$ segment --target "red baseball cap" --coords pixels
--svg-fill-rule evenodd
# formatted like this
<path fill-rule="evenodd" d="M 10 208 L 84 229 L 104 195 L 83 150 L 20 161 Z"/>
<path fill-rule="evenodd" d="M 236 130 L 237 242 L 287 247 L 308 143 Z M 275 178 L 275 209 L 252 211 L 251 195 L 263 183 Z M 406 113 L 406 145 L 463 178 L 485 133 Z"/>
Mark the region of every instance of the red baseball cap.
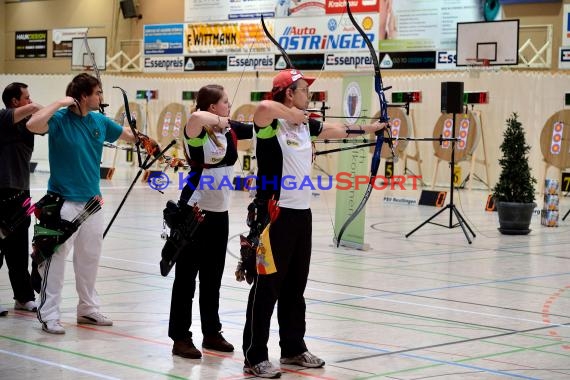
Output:
<path fill-rule="evenodd" d="M 288 87 L 299 79 L 303 79 L 307 82 L 309 86 L 314 82 L 316 78 L 304 76 L 299 70 L 293 69 L 285 69 L 278 73 L 273 79 L 273 86 L 274 92 L 277 92 Z"/>

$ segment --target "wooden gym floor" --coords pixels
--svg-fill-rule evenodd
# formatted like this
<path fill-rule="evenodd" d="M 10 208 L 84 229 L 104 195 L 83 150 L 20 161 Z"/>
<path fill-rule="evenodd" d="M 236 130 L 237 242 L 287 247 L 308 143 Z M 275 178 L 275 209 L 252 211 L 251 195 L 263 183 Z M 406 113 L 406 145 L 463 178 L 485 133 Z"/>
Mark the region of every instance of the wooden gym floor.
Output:
<path fill-rule="evenodd" d="M 310 350 L 327 361 L 323 369 L 305 369 L 294 366 L 282 366 L 283 378 L 292 379 L 488 379 L 511 378 L 534 379 L 570 379 L 570 218 L 555 228 L 541 227 L 539 216 L 533 216 L 531 235 L 525 236 L 504 236 L 499 233 L 496 213 L 484 211 L 487 191 L 455 191 L 455 204 L 477 236 L 470 245 L 460 228 L 425 225 L 408 238 L 403 236 L 439 210 L 433 207 L 385 203 L 384 195 L 419 198 L 418 190 L 400 194 L 379 191 L 373 193 L 366 210 L 365 239 L 370 246 L 368 252 L 333 247 L 334 192 L 321 191 L 313 197 L 314 231 L 312 265 L 306 293 L 307 309 L 307 343 Z M 238 235 L 246 230 L 244 219 L 249 198 L 246 192 L 233 192 L 230 213 L 230 244 L 221 291 L 220 312 L 225 337 L 236 346 L 236 352 L 228 354 L 205 350 L 201 361 L 172 357 L 170 340 L 167 335 L 172 274 L 164 279 L 159 273 L 162 223 L 161 212 L 167 199 L 177 199 L 178 191 L 174 185 L 161 194 L 138 182 L 105 240 L 97 284 L 103 313 L 115 320 L 112 327 L 79 326 L 75 322 L 76 295 L 71 261 L 68 262 L 62 302 L 62 321 L 67 333 L 61 336 L 44 333 L 33 314 L 13 310 L 12 294 L 5 265 L 0 272 L 0 303 L 9 310 L 8 316 L 0 318 L 0 379 L 159 379 L 163 378 L 222 379 L 248 378 L 242 372 L 241 339 L 249 285 L 235 281 L 234 273 L 239 253 Z M 106 220 L 110 219 L 130 184 L 131 179 L 102 180 Z M 32 177 L 33 197 L 36 202 L 45 192 L 47 173 L 34 173 Z M 279 366 L 278 326 L 274 319 L 269 346 L 270 360 Z M 192 330 L 198 347 L 201 343 L 200 321 L 196 308 Z M 560 198 L 560 220 L 570 206 L 568 198 Z M 437 220 L 448 226 L 449 215 L 447 211 Z"/>

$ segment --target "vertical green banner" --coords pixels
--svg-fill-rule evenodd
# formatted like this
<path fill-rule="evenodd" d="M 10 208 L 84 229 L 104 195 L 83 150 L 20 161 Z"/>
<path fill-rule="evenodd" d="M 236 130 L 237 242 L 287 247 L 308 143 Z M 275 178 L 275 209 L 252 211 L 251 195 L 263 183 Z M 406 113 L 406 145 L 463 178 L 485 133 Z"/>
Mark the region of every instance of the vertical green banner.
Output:
<path fill-rule="evenodd" d="M 359 205 L 364 195 L 367 185 L 360 184 L 357 190 L 354 179 L 356 175 L 368 175 L 370 166 L 369 147 L 350 150 L 342 151 L 338 160 L 338 174 L 342 173 L 343 182 L 338 184 L 336 195 L 335 220 L 335 236 L 339 232 L 343 224 Z M 359 116 L 367 116 L 371 106 L 370 102 L 372 91 L 372 82 L 369 76 L 346 76 L 343 81 L 343 97 L 342 101 L 343 115 L 347 124 L 353 124 L 366 123 L 366 119 L 360 119 Z M 364 234 L 365 210 L 362 211 L 347 228 L 343 234 L 340 244 L 350 247 L 360 249 L 364 248 Z M 353 183 L 350 187 L 347 183 L 348 179 Z"/>

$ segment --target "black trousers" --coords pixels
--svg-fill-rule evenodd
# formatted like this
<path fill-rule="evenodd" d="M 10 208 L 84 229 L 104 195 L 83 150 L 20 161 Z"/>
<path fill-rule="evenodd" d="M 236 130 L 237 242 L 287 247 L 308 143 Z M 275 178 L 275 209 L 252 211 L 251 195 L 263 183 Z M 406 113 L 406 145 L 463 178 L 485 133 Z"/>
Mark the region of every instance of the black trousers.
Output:
<path fill-rule="evenodd" d="M 276 302 L 279 327 L 281 357 L 291 357 L 307 351 L 304 339 L 306 329 L 305 314 L 306 307 L 304 293 L 308 278 L 311 254 L 312 220 L 311 210 L 298 210 L 281 208 L 279 217 L 270 227 L 270 241 L 277 272 L 270 275 L 257 275 L 249 294 L 246 319 L 243 336 L 243 350 L 246 364 L 255 365 L 268 359 L 268 350 L 267 346 L 270 329 L 270 322 Z"/>
<path fill-rule="evenodd" d="M 30 248 L 29 245 L 29 236 L 28 232 L 31 221 L 29 216 L 14 232 L 4 239 L 0 241 L 0 267 L 2 267 L 4 258 L 7 264 L 9 277 L 13 291 L 15 300 L 23 303 L 36 299 L 31 285 L 30 276 L 28 269 Z M 22 204 L 29 196 L 30 192 L 26 191 L 11 189 L 0 189 L 0 217 L 7 218 L 12 215 L 21 208 Z"/>
<path fill-rule="evenodd" d="M 196 286 L 196 278 L 199 274 L 199 306 L 202 332 L 204 336 L 215 334 L 221 330 L 220 318 L 218 314 L 221 282 L 224 269 L 229 230 L 229 223 L 228 212 L 213 212 L 205 211 L 205 217 L 194 235 L 195 239 L 178 258 L 175 267 L 175 276 L 172 291 L 169 326 L 169 337 L 174 341 L 193 336 L 190 330 L 192 319 L 192 307 Z"/>

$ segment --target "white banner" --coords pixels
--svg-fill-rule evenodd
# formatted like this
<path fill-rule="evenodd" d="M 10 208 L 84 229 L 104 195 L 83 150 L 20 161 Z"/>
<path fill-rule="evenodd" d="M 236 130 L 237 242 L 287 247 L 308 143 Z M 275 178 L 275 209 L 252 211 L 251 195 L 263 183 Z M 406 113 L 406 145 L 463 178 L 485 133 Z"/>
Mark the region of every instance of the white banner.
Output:
<path fill-rule="evenodd" d="M 184 9 L 185 9 L 184 20 L 186 22 L 213 21 L 250 18 L 258 18 L 262 15 L 269 17 L 274 17 L 277 5 L 275 0 L 185 0 Z"/>
<path fill-rule="evenodd" d="M 373 68 L 373 62 L 369 52 L 363 52 L 359 53 L 333 53 L 325 54 L 325 65 L 324 67 L 325 71 L 352 71 Z"/>
<path fill-rule="evenodd" d="M 52 39 L 55 44 L 59 44 L 64 41 L 70 41 L 74 38 L 82 38 L 86 35 L 88 28 L 67 28 L 63 29 L 52 29 Z"/>
<path fill-rule="evenodd" d="M 559 69 L 570 69 L 570 47 L 563 47 L 559 49 Z"/>
<path fill-rule="evenodd" d="M 240 72 L 247 71 L 245 72 L 262 71 L 273 71 L 275 64 L 275 56 L 272 54 L 263 54 L 259 55 L 228 55 L 227 60 L 227 72 Z"/>
<path fill-rule="evenodd" d="M 144 61 L 144 72 L 184 72 L 184 56 L 145 56 Z"/>
<path fill-rule="evenodd" d="M 436 70 L 453 70 L 457 69 L 456 63 L 457 61 L 456 50 L 446 50 L 442 51 L 436 51 Z"/>
<path fill-rule="evenodd" d="M 72 42 L 73 38 L 83 38 L 87 34 L 88 28 L 67 28 L 63 29 L 52 29 L 52 57 L 72 57 Z"/>
<path fill-rule="evenodd" d="M 483 5 L 480 0 L 429 1 L 407 0 L 396 0 L 393 4 L 389 14 L 383 14 L 382 24 L 386 24 L 386 37 L 380 43 L 380 50 L 384 52 L 389 51 L 410 51 L 455 49 L 456 37 L 456 28 L 457 22 L 484 21 Z"/>

